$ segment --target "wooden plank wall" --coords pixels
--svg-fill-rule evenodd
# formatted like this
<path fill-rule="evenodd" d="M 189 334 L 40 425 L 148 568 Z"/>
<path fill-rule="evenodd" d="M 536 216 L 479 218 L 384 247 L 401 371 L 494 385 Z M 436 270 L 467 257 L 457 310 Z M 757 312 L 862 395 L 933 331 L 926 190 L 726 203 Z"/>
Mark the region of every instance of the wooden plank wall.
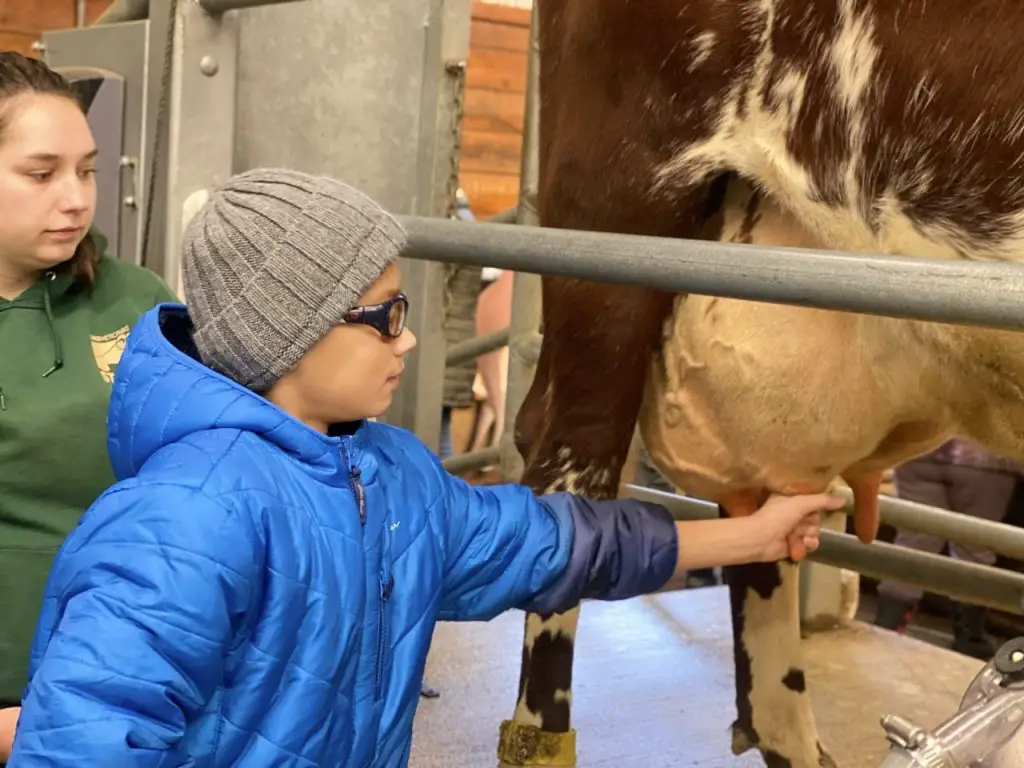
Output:
<path fill-rule="evenodd" d="M 493 4 L 473 0 L 472 19 L 462 130 L 462 145 L 460 161 L 460 182 L 469 199 L 471 209 L 478 218 L 485 218 L 516 204 L 518 196 L 530 19 L 530 10 Z"/>
<path fill-rule="evenodd" d="M 76 17 L 76 0 L 0 0 L 0 50 L 15 50 L 29 56 L 36 56 L 31 47 L 33 43 L 39 40 L 42 32 L 75 27 Z M 86 23 L 90 25 L 109 5 L 112 0 L 87 0 L 86 11 Z"/>

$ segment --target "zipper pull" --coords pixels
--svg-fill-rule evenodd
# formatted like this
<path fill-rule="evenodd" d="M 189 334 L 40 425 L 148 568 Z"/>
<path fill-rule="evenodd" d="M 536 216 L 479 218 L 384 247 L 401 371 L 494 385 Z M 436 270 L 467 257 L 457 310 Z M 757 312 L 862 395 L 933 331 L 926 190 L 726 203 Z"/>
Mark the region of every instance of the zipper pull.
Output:
<path fill-rule="evenodd" d="M 392 593 L 394 585 L 394 576 L 389 574 L 385 580 L 382 573 L 381 584 L 381 597 L 382 601 L 387 601 Z"/>
<path fill-rule="evenodd" d="M 0 388 L 0 411 L 6 411 L 6 403 L 2 388 Z"/>
<path fill-rule="evenodd" d="M 366 520 L 365 497 L 365 491 L 360 479 L 361 473 L 361 469 L 357 466 L 352 466 L 351 470 L 356 492 L 359 515 L 361 523 L 365 524 Z"/>

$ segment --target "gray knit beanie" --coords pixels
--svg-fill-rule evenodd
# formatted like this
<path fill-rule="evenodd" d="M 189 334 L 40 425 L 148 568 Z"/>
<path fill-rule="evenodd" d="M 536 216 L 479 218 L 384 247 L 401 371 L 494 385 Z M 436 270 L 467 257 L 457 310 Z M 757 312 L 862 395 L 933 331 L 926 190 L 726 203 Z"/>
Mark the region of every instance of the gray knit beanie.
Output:
<path fill-rule="evenodd" d="M 302 356 L 333 328 L 397 257 L 407 237 L 399 224 L 377 204 L 358 191 L 333 179 L 282 169 L 259 169 L 237 175 L 215 190 L 187 226 L 183 239 L 183 278 L 185 298 L 194 327 L 194 340 L 204 363 L 254 391 L 264 392 L 281 376 L 294 368 Z"/>

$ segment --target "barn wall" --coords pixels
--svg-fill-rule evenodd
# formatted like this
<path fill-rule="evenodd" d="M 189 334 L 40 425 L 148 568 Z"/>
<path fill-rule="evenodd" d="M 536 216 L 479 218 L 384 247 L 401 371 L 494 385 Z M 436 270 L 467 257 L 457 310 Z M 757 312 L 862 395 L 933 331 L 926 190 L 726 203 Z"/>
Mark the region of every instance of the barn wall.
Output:
<path fill-rule="evenodd" d="M 499 3 L 475 0 L 473 6 L 462 132 L 462 148 L 460 160 L 460 179 L 474 213 L 479 218 L 485 218 L 516 204 L 518 194 L 530 19 L 529 0 L 503 0 Z M 528 7 L 516 7 L 512 4 L 523 4 Z"/>
<path fill-rule="evenodd" d="M 74 27 L 76 19 L 76 0 L 0 0 L 0 50 L 15 50 L 30 56 L 38 55 L 31 48 L 32 44 L 39 40 L 42 32 Z M 86 23 L 92 23 L 109 5 L 111 0 L 86 0 Z"/>

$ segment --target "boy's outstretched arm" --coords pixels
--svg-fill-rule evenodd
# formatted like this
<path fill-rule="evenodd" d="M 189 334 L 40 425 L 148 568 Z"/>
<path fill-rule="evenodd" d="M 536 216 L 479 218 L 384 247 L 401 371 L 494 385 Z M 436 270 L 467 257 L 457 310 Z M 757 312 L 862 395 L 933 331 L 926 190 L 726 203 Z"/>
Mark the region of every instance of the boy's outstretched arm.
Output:
<path fill-rule="evenodd" d="M 659 506 L 634 500 L 593 501 L 566 493 L 538 497 L 522 485 L 471 486 L 460 479 L 444 474 L 446 571 L 439 618 L 450 620 L 486 620 L 512 608 L 536 611 L 563 611 L 585 598 L 613 600 L 648 593 L 661 587 L 675 572 L 678 558 L 676 527 L 668 512 Z"/>
<path fill-rule="evenodd" d="M 219 684 L 223 657 L 249 607 L 255 585 L 252 530 L 247 521 L 198 492 L 175 486 L 110 491 L 98 500 L 64 546 L 51 573 L 30 660 L 29 679 L 8 768 L 85 765 L 161 768 L 181 765 L 186 756 L 178 750 L 188 719 L 200 711 Z"/>
<path fill-rule="evenodd" d="M 844 500 L 823 494 L 797 497 L 774 497 L 752 516 L 746 518 L 676 522 L 662 506 L 631 499 L 595 501 L 567 493 L 538 496 L 520 485 L 474 486 L 444 473 L 444 493 L 447 515 L 447 570 L 440 619 L 485 620 L 511 608 L 540 612 L 562 612 L 584 599 L 618 600 L 656 591 L 674 576 L 696 568 L 777 560 L 786 556 L 788 537 L 800 537 L 808 551 L 817 548 L 818 510 L 840 508 Z"/>

